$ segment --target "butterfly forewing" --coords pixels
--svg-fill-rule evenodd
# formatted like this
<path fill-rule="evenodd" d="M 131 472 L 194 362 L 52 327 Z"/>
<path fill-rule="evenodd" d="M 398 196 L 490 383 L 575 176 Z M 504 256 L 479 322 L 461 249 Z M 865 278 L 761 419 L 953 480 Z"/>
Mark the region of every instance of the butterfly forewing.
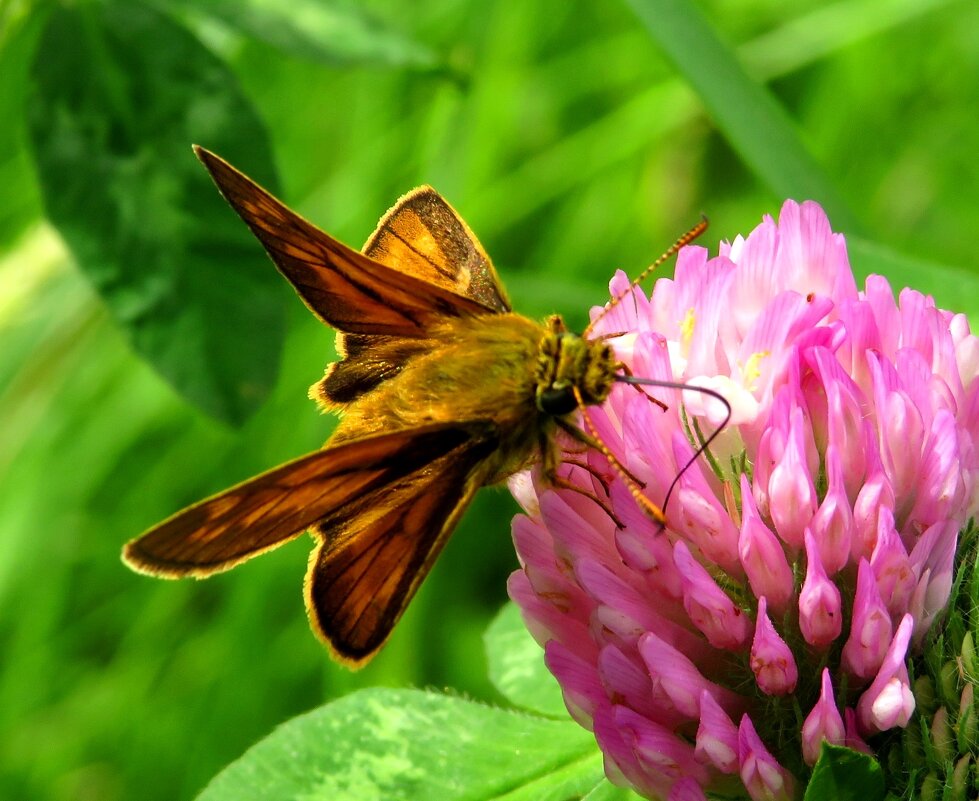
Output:
<path fill-rule="evenodd" d="M 372 505 L 387 506 L 385 497 L 395 485 L 419 485 L 428 474 L 428 465 L 476 442 L 492 441 L 492 424 L 477 422 L 438 424 L 364 438 L 313 453 L 276 468 L 180 512 L 129 543 L 124 550 L 125 561 L 138 571 L 166 577 L 205 576 L 221 571 L 286 542 L 325 517 L 333 520 L 348 519 Z"/>
<path fill-rule="evenodd" d="M 196 148 L 197 153 L 226 199 L 252 230 L 282 273 L 313 312 L 335 329 L 352 333 L 379 334 L 424 338 L 429 329 L 442 318 L 484 314 L 494 310 L 471 298 L 390 268 L 344 245 L 301 217 L 226 162 L 203 148 Z"/>
<path fill-rule="evenodd" d="M 332 521 L 327 520 L 316 529 L 322 542 L 312 555 L 306 581 L 306 600 L 312 623 L 340 660 L 356 666 L 367 660 L 383 645 L 474 495 L 486 479 L 486 460 L 500 444 L 494 436 L 471 439 L 467 444 L 431 464 L 422 479 L 404 491 L 395 490 L 382 514 L 356 519 L 338 542 Z"/>

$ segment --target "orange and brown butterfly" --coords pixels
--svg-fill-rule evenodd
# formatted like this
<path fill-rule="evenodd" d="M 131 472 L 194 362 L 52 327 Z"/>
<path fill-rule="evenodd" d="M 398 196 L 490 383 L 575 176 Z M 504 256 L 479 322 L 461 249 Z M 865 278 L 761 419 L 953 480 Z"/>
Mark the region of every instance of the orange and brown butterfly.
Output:
<path fill-rule="evenodd" d="M 644 496 L 605 447 L 576 425 L 576 410 L 604 402 L 623 369 L 606 339 L 580 337 L 567 331 L 558 315 L 540 323 L 514 313 L 490 259 L 463 220 L 433 188 L 421 187 L 402 197 L 382 219 L 361 254 L 313 226 L 215 154 L 194 148 L 223 195 L 252 231 L 313 314 L 336 329 L 339 358 L 309 393 L 325 409 L 339 413 L 340 423 L 324 448 L 271 470 L 179 512 L 126 545 L 122 558 L 135 571 L 166 578 L 207 577 L 311 531 L 315 541 L 305 580 L 305 600 L 312 627 L 339 661 L 356 668 L 370 660 L 386 640 L 478 489 L 539 461 L 544 480 L 556 485 L 560 453 L 554 437 L 559 429 L 603 451 L 649 515 L 662 521 L 662 511 Z M 671 253 L 702 230 L 699 226 L 670 249 Z"/>

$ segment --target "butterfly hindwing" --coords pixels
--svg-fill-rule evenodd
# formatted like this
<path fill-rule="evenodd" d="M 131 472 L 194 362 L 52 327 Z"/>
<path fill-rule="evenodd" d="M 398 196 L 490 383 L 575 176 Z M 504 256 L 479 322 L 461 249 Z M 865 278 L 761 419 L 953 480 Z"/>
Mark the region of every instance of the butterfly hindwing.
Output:
<path fill-rule="evenodd" d="M 336 342 L 338 361 L 329 365 L 323 378 L 311 387 L 310 395 L 325 407 L 342 406 L 355 400 L 385 380 L 397 374 L 411 358 L 427 351 L 431 346 L 429 340 L 355 334 L 338 334 Z"/>
<path fill-rule="evenodd" d="M 343 523 L 373 506 L 385 508 L 393 487 L 416 483 L 429 474 L 429 466 L 458 452 L 468 452 L 472 441 L 493 441 L 491 423 L 439 423 L 416 429 L 397 431 L 359 439 L 303 456 L 185 509 L 126 545 L 123 559 L 137 571 L 164 577 L 203 576 L 226 570 L 250 558 L 287 542 L 318 521 L 329 518 L 339 530 Z"/>
<path fill-rule="evenodd" d="M 312 554 L 306 580 L 306 602 L 312 626 L 339 659 L 355 667 L 365 662 L 383 645 L 475 493 L 488 479 L 487 459 L 500 445 L 495 436 L 474 437 L 465 445 L 430 465 L 424 477 L 407 487 L 396 489 L 379 514 L 359 516 L 349 531 L 328 518 L 315 528 L 321 543 Z"/>

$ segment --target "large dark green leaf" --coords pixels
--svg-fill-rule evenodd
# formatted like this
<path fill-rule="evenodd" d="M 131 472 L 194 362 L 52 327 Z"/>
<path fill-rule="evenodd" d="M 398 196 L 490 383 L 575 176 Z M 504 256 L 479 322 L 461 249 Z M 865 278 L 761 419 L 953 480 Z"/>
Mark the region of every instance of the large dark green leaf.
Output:
<path fill-rule="evenodd" d="M 289 801 L 364 801 L 371 798 L 387 801 L 475 801 L 504 798 L 508 801 L 561 801 L 582 796 L 603 781 L 602 760 L 592 735 L 569 720 L 559 721 L 500 710 L 466 700 L 421 691 L 374 689 L 360 691 L 287 722 L 218 775 L 199 797 L 197 801 Z"/>
<path fill-rule="evenodd" d="M 263 400 L 275 377 L 284 328 L 283 311 L 289 292 L 243 224 L 231 213 L 189 147 L 199 142 L 239 165 L 263 183 L 273 183 L 274 174 L 265 130 L 227 68 L 181 27 L 154 11 L 139 5 L 81 5 L 54 11 L 40 40 L 32 73 L 36 84 L 29 121 L 45 207 L 82 269 L 105 299 L 115 320 L 125 329 L 135 347 L 180 393 L 212 416 L 240 424 Z"/>

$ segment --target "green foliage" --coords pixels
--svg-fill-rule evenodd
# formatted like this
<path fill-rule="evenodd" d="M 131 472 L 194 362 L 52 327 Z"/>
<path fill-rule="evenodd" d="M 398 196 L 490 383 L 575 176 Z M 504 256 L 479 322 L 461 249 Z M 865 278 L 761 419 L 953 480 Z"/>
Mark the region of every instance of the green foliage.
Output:
<path fill-rule="evenodd" d="M 879 764 L 872 757 L 843 747 L 830 745 L 824 742 L 820 754 L 805 792 L 804 801 L 881 801 L 885 795 L 883 772 Z"/>
<path fill-rule="evenodd" d="M 30 130 L 47 214 L 133 344 L 188 399 L 219 419 L 241 424 L 265 398 L 277 373 L 287 293 L 246 229 L 223 211 L 222 202 L 204 171 L 188 155 L 188 142 L 197 142 L 247 164 L 258 180 L 275 184 L 264 128 L 226 66 L 184 29 L 157 12 L 133 3 L 58 8 L 48 19 L 35 56 L 33 75 L 36 91 L 30 107 Z"/>
<path fill-rule="evenodd" d="M 487 659 L 490 680 L 505 698 L 517 707 L 546 715 L 564 717 L 566 713 L 560 689 L 556 681 L 545 667 L 540 648 L 523 625 L 519 609 L 512 603 L 507 603 L 492 622 L 485 635 Z"/>
<path fill-rule="evenodd" d="M 496 709 L 471 701 L 412 690 L 365 689 L 284 724 L 216 778 L 197 801 L 246 801 L 250 799 L 302 799 L 310 801 L 402 801 L 502 799 L 509 801 L 555 801 L 583 795 L 603 780 L 601 757 L 590 734 L 569 720 L 547 719 Z"/>
<path fill-rule="evenodd" d="M 974 521 L 960 534 L 949 606 L 943 614 L 942 626 L 933 630 L 920 655 L 911 662 L 916 702 L 915 714 L 907 728 L 889 740 L 880 754 L 888 769 L 888 779 L 894 792 L 907 792 L 924 801 L 974 798 L 979 787 L 975 765 L 979 743 L 975 697 L 979 680 L 974 645 L 979 627 L 979 613 L 976 600 L 979 583 L 979 532 Z"/>
<path fill-rule="evenodd" d="M 449 686 L 479 700 L 557 712 L 554 694 L 538 708 L 518 678 L 540 671 L 510 663 L 509 649 L 520 647 L 512 611 L 497 624 L 511 641 L 492 654 L 489 682 L 480 637 L 505 597 L 505 575 L 516 566 L 506 533 L 515 507 L 503 491 L 483 491 L 383 654 L 358 675 L 330 665 L 303 618 L 300 587 L 308 543 L 301 541 L 209 582 L 163 583 L 129 574 L 117 561 L 121 543 L 183 505 L 319 445 L 330 431 L 304 394 L 332 356 L 332 334 L 310 319 L 207 180 L 188 147 L 199 140 L 265 183 L 279 173 L 282 199 L 347 242 L 359 243 L 396 196 L 422 181 L 435 184 L 464 215 L 496 261 L 518 309 L 533 316 L 558 311 L 580 326 L 616 267 L 636 273 L 704 211 L 712 222 L 705 246 L 747 230 L 789 195 L 817 194 L 849 234 L 853 265 L 932 292 L 942 305 L 979 315 L 974 233 L 979 188 L 979 83 L 963 79 L 979 68 L 979 8 L 963 0 L 876 0 L 702 3 L 698 22 L 685 3 L 576 4 L 434 0 L 419 4 L 309 0 L 300 6 L 265 2 L 0 2 L 0 604 L 0 797 L 60 801 L 185 800 L 280 722 L 362 686 Z M 624 795 L 602 781 L 586 797 L 608 801 Z M 285 344 L 278 360 L 277 315 L 285 315 Z M 440 698 L 438 710 L 470 708 L 467 702 Z M 197 410 L 241 425 L 232 432 Z M 473 704 L 480 713 L 523 719 Z"/>
<path fill-rule="evenodd" d="M 697 93 L 730 144 L 750 168 L 773 192 L 789 197 L 817 197 L 840 230 L 856 231 L 856 221 L 819 166 L 807 151 L 788 115 L 767 89 L 751 80 L 731 49 L 723 43 L 707 21 L 692 4 L 667 0 L 629 0 L 631 5 L 656 41 Z"/>
<path fill-rule="evenodd" d="M 328 65 L 352 65 L 363 64 L 421 69 L 431 69 L 438 66 L 438 57 L 432 50 L 400 34 L 397 30 L 378 24 L 355 6 L 319 3 L 314 0 L 293 0 L 287 5 L 271 0 L 210 0 L 205 5 L 187 0 L 159 0 L 159 5 L 187 15 L 191 21 L 206 25 L 208 20 L 216 20 L 244 35 L 272 45 L 288 55 L 318 61 Z"/>
<path fill-rule="evenodd" d="M 633 792 L 612 786 L 604 777 L 601 754 L 592 736 L 566 717 L 554 679 L 544 671 L 540 650 L 521 625 L 517 607 L 508 603 L 484 635 L 491 677 L 498 690 L 515 704 L 561 718 L 510 711 L 431 692 L 371 689 L 361 690 L 289 721 L 248 751 L 213 780 L 196 801 L 247 801 L 253 799 L 303 799 L 307 801 L 417 801 L 440 800 L 557 801 L 575 797 L 599 801 L 627 801 L 638 798 Z"/>
<path fill-rule="evenodd" d="M 41 214 L 37 187 L 25 145 L 26 136 L 22 110 L 27 86 L 27 74 L 32 52 L 43 26 L 44 16 L 31 13 L 26 3 L 9 3 L 7 8 L 0 4 L 0 76 L 0 120 L 5 121 L 0 127 L 0 199 L 0 250 L 9 248 L 17 236 Z"/>

